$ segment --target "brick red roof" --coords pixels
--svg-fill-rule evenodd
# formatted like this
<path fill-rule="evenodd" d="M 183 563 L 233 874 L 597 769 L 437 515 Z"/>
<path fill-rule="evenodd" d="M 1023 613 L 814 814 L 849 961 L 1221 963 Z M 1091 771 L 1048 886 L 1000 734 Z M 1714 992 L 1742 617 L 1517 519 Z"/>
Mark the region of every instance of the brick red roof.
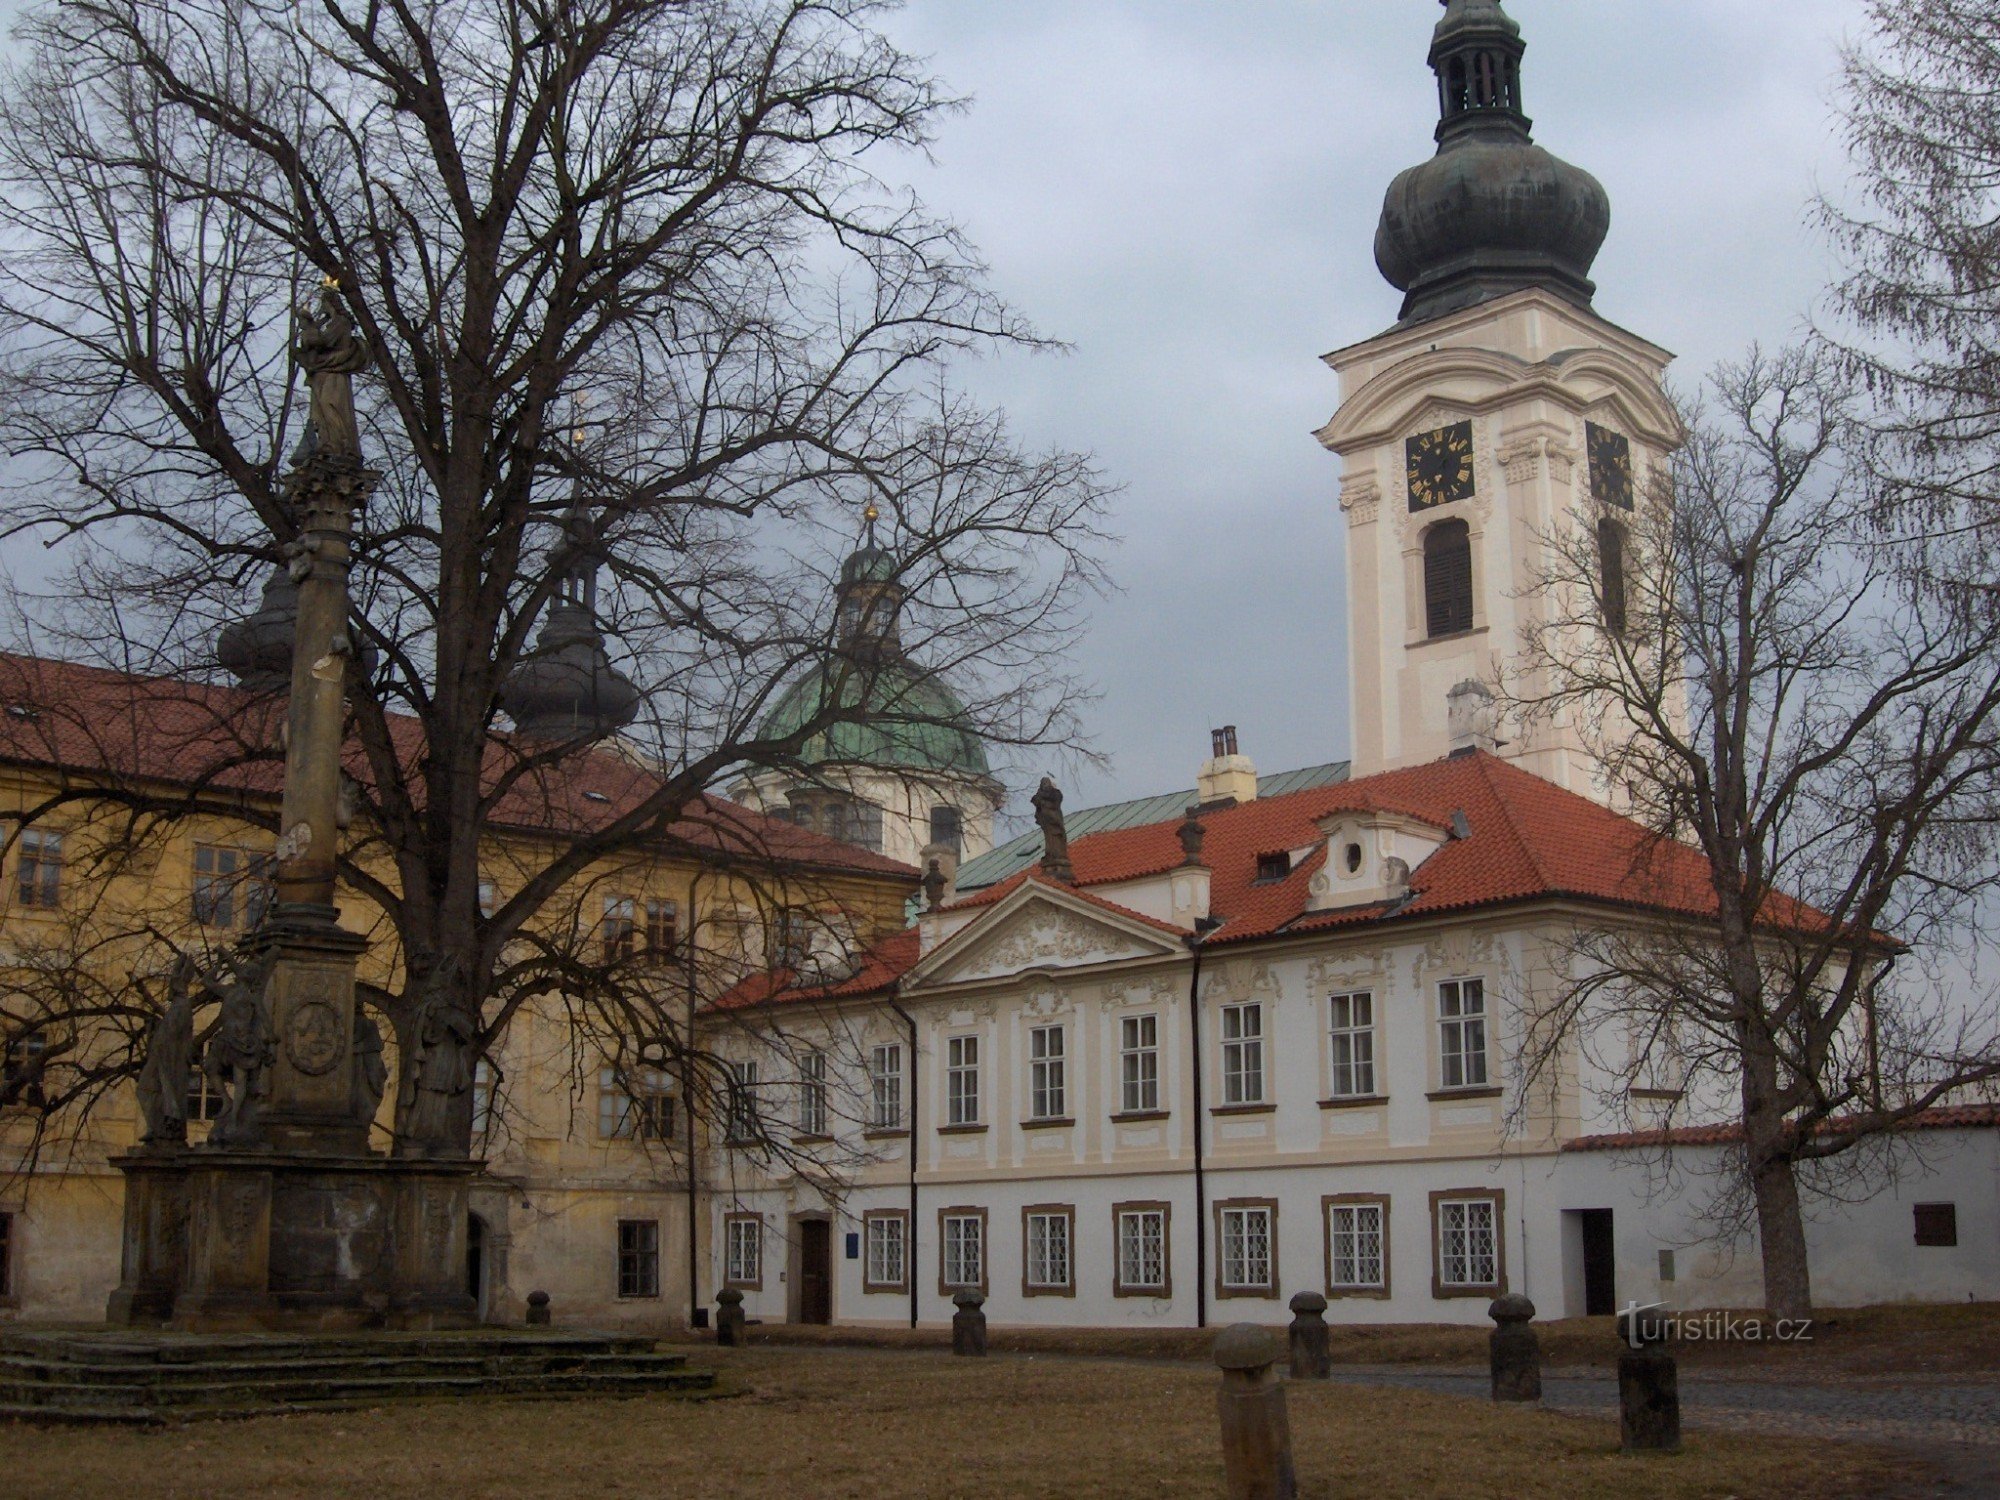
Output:
<path fill-rule="evenodd" d="M 0 652 L 0 762 L 47 769 L 96 782 L 125 782 L 209 793 L 253 803 L 277 797 L 281 789 L 283 701 L 230 686 L 119 672 L 47 658 Z M 664 782 L 660 773 L 631 757 L 593 748 L 526 771 L 500 794 L 488 815 L 496 828 L 569 837 L 586 834 L 638 809 Z M 917 879 L 914 867 L 717 798 L 699 795 L 659 837 L 665 843 L 733 857 Z M 421 794 L 422 723 L 409 715 L 390 715 L 390 731 L 410 787 Z M 517 762 L 504 735 L 490 745 L 486 775 L 494 788 Z M 365 783 L 371 779 L 363 753 L 351 743 L 343 757 L 351 774 Z"/>
<path fill-rule="evenodd" d="M 1679 1127 L 1672 1129 L 1595 1135 L 1573 1139 L 1563 1144 L 1563 1151 L 1594 1151 L 1659 1148 L 1673 1146 L 1726 1145 L 1738 1143 L 1744 1135 L 1740 1123 Z M 1910 1116 L 1894 1127 L 1898 1131 L 1922 1131 L 2000 1127 L 2000 1104 L 1970 1104 L 1935 1107 Z M 1834 1119 L 1826 1128 L 1837 1130 L 1843 1122 Z"/>

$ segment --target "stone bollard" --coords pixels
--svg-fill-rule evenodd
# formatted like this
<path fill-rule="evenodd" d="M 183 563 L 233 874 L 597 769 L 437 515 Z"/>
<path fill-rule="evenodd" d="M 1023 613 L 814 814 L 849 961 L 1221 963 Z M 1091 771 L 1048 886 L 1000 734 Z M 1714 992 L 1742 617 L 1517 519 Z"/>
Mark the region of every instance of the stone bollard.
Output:
<path fill-rule="evenodd" d="M 1294 1295 L 1289 1304 L 1294 1316 L 1289 1329 L 1289 1372 L 1292 1379 L 1328 1379 L 1331 1367 L 1329 1332 L 1323 1316 L 1329 1303 L 1319 1292 L 1306 1291 Z"/>
<path fill-rule="evenodd" d="M 1491 1396 L 1495 1402 L 1535 1402 L 1542 1398 L 1541 1359 L 1538 1333 L 1529 1325 L 1536 1313 L 1533 1302 L 1523 1294 L 1506 1294 L 1490 1302 L 1488 1315 L 1497 1325 L 1489 1337 Z"/>
<path fill-rule="evenodd" d="M 547 1292 L 539 1289 L 529 1292 L 526 1301 L 525 1324 L 530 1327 L 549 1326 L 551 1322 L 550 1297 Z"/>
<path fill-rule="evenodd" d="M 1274 1335 L 1254 1325 L 1240 1323 L 1225 1330 L 1216 1340 L 1213 1356 L 1223 1375 L 1218 1401 L 1228 1500 L 1295 1500 L 1297 1491 L 1284 1387 L 1273 1369 L 1279 1353 Z"/>
<path fill-rule="evenodd" d="M 973 1290 L 962 1290 L 953 1295 L 955 1310 L 952 1320 L 952 1353 L 959 1356 L 982 1357 L 987 1354 L 986 1318 L 983 1312 L 984 1294 Z"/>
<path fill-rule="evenodd" d="M 1664 1319 L 1646 1316 L 1644 1310 L 1633 1308 L 1620 1315 L 1617 1323 L 1622 1345 L 1618 1367 L 1621 1420 L 1621 1447 L 1626 1453 L 1650 1451 L 1677 1452 L 1681 1449 L 1680 1415 L 1676 1359 L 1667 1350 Z"/>
<path fill-rule="evenodd" d="M 741 1305 L 744 1299 L 743 1292 L 734 1288 L 725 1288 L 717 1293 L 716 1335 L 718 1345 L 724 1347 L 737 1347 L 742 1341 L 745 1316 Z"/>

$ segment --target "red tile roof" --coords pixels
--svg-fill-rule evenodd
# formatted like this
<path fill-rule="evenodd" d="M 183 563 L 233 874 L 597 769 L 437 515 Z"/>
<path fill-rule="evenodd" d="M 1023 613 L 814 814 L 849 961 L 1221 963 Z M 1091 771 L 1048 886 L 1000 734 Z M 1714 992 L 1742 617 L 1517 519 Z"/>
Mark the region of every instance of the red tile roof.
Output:
<path fill-rule="evenodd" d="M 1668 1146 L 1729 1145 L 1742 1140 L 1742 1125 L 1734 1123 L 1578 1137 L 1563 1144 L 1563 1151 L 1594 1151 L 1661 1148 Z M 1934 1107 L 1908 1117 L 1893 1128 L 1899 1131 L 1921 1131 L 2000 1127 L 2000 1104 L 1970 1104 Z M 1841 1121 L 1829 1122 L 1829 1128 L 1838 1129 Z"/>
<path fill-rule="evenodd" d="M 253 802 L 277 797 L 282 784 L 282 701 L 230 686 L 124 673 L 46 658 L 0 652 L 0 762 L 66 772 L 91 782 L 124 781 L 212 793 Z M 642 806 L 663 782 L 660 772 L 608 749 L 590 749 L 524 773 L 499 795 L 489 815 L 495 827 L 571 837 L 599 829 Z M 714 797 L 699 796 L 667 827 L 655 831 L 663 843 L 732 857 L 916 879 L 914 867 Z M 391 715 L 390 731 L 412 789 L 421 792 L 422 725 L 413 716 Z M 517 764 L 503 735 L 491 744 L 486 774 L 492 787 Z M 372 778 L 360 748 L 350 744 L 344 758 L 350 772 L 365 783 Z"/>

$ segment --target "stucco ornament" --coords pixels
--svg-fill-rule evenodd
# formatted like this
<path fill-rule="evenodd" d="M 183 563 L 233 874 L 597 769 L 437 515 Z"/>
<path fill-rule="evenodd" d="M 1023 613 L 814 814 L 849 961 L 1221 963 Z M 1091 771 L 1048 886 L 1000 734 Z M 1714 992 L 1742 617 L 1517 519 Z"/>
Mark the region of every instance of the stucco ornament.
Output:
<path fill-rule="evenodd" d="M 1145 947 L 1116 930 L 1055 906 L 1038 906 L 1020 915 L 1014 922 L 974 950 L 942 978 L 966 980 L 1004 976 L 1042 965 L 1077 966 L 1151 955 L 1156 951 Z"/>

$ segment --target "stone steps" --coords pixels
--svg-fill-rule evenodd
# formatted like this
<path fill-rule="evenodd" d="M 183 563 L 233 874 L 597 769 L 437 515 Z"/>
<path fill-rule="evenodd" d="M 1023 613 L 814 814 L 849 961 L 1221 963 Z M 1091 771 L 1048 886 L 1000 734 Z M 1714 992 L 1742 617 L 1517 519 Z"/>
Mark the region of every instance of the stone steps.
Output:
<path fill-rule="evenodd" d="M 564 1398 L 662 1393 L 699 1398 L 715 1391 L 712 1373 L 688 1369 L 684 1354 L 656 1352 L 653 1340 L 629 1335 L 521 1335 L 489 1332 L 446 1335 L 343 1336 L 331 1339 L 105 1335 L 10 1335 L 0 1339 L 0 1419 L 52 1422 L 152 1424 L 314 1410 L 345 1410 L 400 1401 L 495 1396 Z"/>

